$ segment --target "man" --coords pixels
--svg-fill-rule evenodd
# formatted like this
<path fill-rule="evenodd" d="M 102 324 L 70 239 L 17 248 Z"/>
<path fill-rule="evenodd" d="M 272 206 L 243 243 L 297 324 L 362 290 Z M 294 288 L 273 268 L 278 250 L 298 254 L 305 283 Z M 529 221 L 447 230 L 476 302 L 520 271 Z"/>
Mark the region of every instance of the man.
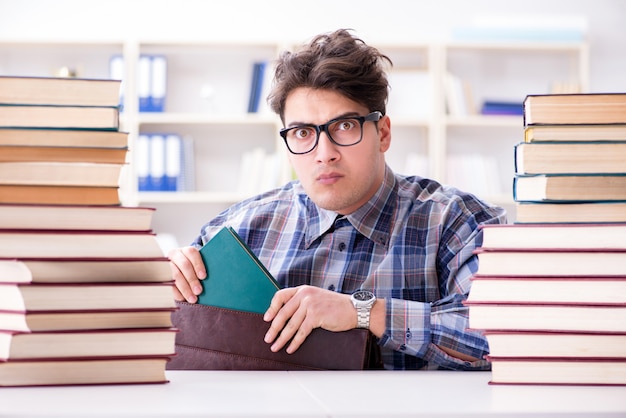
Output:
<path fill-rule="evenodd" d="M 487 369 L 490 365 L 482 358 L 488 351 L 487 343 L 479 333 L 468 330 L 467 310 L 462 303 L 469 291 L 471 275 L 477 270 L 477 258 L 471 253 L 481 243 L 480 224 L 505 222 L 505 214 L 501 208 L 488 205 L 471 195 L 424 178 L 398 176 L 385 163 L 385 153 L 391 145 L 391 121 L 385 112 L 388 88 L 384 65 L 392 63 L 387 57 L 343 29 L 333 33 L 320 35 L 296 53 L 285 52 L 278 60 L 274 87 L 269 98 L 273 110 L 280 116 L 285 128 L 281 130 L 291 164 L 298 179 L 280 188 L 236 204 L 206 224 L 192 246 L 174 250 L 169 254 L 176 286 L 176 298 L 194 303 L 202 289 L 200 281 L 207 275 L 197 250 L 226 224 L 235 229 L 284 288 L 275 295 L 264 317 L 272 325 L 264 338 L 274 352 L 286 346 L 287 352 L 294 352 L 315 327 L 339 331 L 360 327 L 368 328 L 379 340 L 385 369 Z"/>

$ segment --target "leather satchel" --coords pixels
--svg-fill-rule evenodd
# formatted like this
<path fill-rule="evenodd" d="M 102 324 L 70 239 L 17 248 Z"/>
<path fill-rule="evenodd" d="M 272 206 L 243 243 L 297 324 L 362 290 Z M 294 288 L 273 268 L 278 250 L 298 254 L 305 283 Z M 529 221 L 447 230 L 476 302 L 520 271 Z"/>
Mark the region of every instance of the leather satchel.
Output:
<path fill-rule="evenodd" d="M 275 353 L 270 350 L 270 345 L 264 342 L 263 338 L 271 323 L 263 321 L 261 314 L 228 309 L 184 302 L 177 302 L 178 308 L 172 315 L 172 323 L 179 331 L 176 337 L 176 355 L 172 357 L 167 366 L 169 370 L 349 370 L 378 369 L 382 368 L 380 350 L 375 337 L 366 329 L 357 329 L 341 332 L 332 332 L 320 328 L 314 329 L 295 353 L 289 354 L 283 349 Z"/>

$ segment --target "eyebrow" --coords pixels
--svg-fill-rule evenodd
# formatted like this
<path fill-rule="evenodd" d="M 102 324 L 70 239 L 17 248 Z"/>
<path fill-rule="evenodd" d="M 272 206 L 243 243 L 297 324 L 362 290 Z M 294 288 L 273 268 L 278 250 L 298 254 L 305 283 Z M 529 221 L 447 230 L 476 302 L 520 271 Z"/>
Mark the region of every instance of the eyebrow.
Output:
<path fill-rule="evenodd" d="M 358 116 L 360 116 L 359 112 L 354 111 L 350 111 L 336 116 L 330 119 L 323 123 L 324 124 L 329 122 L 330 121 L 338 119 L 347 118 Z M 316 124 L 308 122 L 294 121 L 284 127 L 287 128 L 302 126 L 319 126 Z"/>

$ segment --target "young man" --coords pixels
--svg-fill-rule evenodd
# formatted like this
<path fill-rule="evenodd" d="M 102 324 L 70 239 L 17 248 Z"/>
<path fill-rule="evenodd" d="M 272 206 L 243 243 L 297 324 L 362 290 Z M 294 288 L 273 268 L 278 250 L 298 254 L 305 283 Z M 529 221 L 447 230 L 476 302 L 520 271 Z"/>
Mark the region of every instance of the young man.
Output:
<path fill-rule="evenodd" d="M 392 63 L 387 57 L 344 30 L 315 37 L 297 53 L 285 52 L 278 60 L 274 87 L 269 99 L 273 110 L 280 116 L 285 128 L 281 131 L 291 163 L 298 179 L 280 188 L 236 204 L 205 225 L 193 245 L 172 251 L 169 255 L 176 285 L 176 299 L 195 302 L 206 274 L 198 249 L 227 224 L 235 229 L 284 288 L 276 294 L 264 318 L 272 323 L 264 339 L 275 352 L 285 346 L 288 352 L 295 351 L 315 327 L 338 331 L 361 327 L 369 328 L 378 339 L 386 369 L 486 369 L 490 365 L 482 358 L 488 351 L 487 343 L 480 333 L 468 331 L 467 310 L 462 303 L 469 291 L 471 275 L 477 270 L 477 258 L 471 253 L 481 243 L 480 224 L 505 222 L 505 211 L 481 201 L 474 196 L 421 177 L 405 177 L 394 174 L 384 161 L 391 142 L 391 123 L 386 111 L 388 88 L 384 65 Z"/>

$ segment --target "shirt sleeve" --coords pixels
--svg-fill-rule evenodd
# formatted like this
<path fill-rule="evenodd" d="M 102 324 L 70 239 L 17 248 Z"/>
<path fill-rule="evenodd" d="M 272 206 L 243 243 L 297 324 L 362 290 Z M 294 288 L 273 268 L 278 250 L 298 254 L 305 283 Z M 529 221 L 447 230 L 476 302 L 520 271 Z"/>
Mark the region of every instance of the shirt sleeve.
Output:
<path fill-rule="evenodd" d="M 478 226 L 482 223 L 505 223 L 504 211 L 499 208 L 484 207 L 473 211 L 464 206 L 457 206 L 438 231 L 441 235 L 438 249 L 436 275 L 440 293 L 439 301 L 423 302 L 390 298 L 386 299 L 387 318 L 386 323 L 386 330 L 380 341 L 381 346 L 408 355 L 416 356 L 428 362 L 427 368 L 440 368 L 458 370 L 487 370 L 490 366 L 484 357 L 489 351 L 486 339 L 479 331 L 469 330 L 468 309 L 463 303 L 469 293 L 472 275 L 478 270 L 478 258 L 472 253 L 482 242 L 482 234 Z M 478 359 L 472 362 L 466 361 L 450 356 L 438 347 L 445 347 Z"/>

